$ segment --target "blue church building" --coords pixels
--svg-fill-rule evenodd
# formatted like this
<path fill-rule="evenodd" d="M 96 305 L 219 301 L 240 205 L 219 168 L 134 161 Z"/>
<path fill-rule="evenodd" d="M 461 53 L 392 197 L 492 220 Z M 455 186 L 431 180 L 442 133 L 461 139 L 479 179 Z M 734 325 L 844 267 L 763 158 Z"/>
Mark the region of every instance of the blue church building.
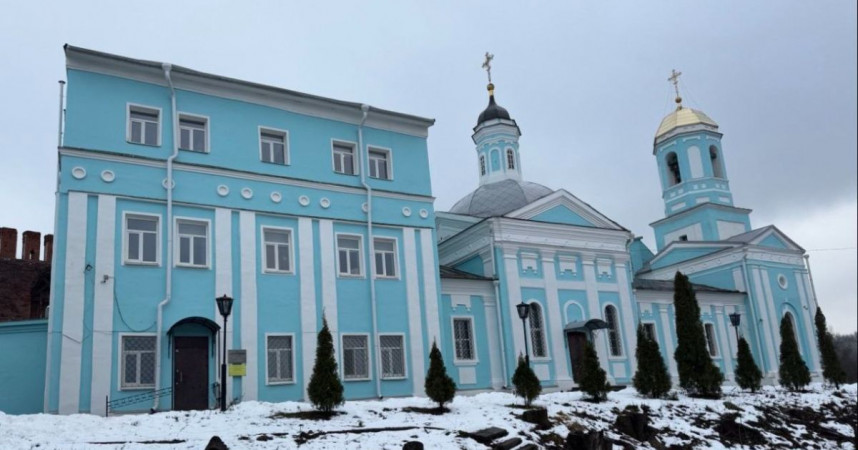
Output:
<path fill-rule="evenodd" d="M 490 82 L 488 104 L 473 129 L 477 186 L 446 212 L 434 211 L 426 139 L 435 120 L 194 71 L 187 68 L 66 46 L 67 92 L 59 159 L 51 291 L 44 362 L 32 375 L 44 392 L 37 400 L 0 401 L 0 410 L 68 414 L 211 408 L 218 404 L 221 383 L 226 383 L 227 402 L 304 400 L 313 364 L 317 333 L 327 320 L 347 400 L 422 394 L 430 346 L 437 343 L 460 392 L 507 388 L 518 356 L 527 350 L 534 371 L 547 389 L 575 389 L 577 365 L 585 340 L 592 340 L 612 384 L 631 384 L 638 323 L 657 340 L 672 374 L 676 378 L 673 277 L 680 270 L 695 284 L 709 353 L 731 383 L 736 362 L 736 331 L 746 338 L 768 382 L 777 382 L 780 319 L 787 315 L 794 323 L 802 355 L 815 378 L 821 373 L 812 320 L 816 304 L 805 251 L 774 226 L 752 228 L 749 209 L 733 206 L 721 133 L 715 120 L 680 103 L 658 126 L 652 146 L 665 206 L 664 217 L 653 222 L 656 247 L 653 252 L 636 235 L 572 193 L 525 180 L 521 162 L 529 157 L 516 121 L 497 102 Z M 225 295 L 235 299 L 222 347 L 224 329 L 214 298 Z M 219 370 L 226 349 L 230 372 L 223 380 Z M 522 322 L 515 306 L 528 303 L 528 318 Z M 734 331 L 728 316 L 739 312 L 740 327 Z"/>

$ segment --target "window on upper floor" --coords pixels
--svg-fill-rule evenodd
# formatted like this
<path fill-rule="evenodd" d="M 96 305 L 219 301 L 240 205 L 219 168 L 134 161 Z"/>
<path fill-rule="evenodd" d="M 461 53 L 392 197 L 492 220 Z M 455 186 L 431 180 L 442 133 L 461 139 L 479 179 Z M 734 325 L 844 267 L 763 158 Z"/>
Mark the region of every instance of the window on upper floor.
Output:
<path fill-rule="evenodd" d="M 262 162 L 284 165 L 288 165 L 289 161 L 288 146 L 287 142 L 288 134 L 286 131 L 264 128 L 260 128 L 260 157 Z"/>
<path fill-rule="evenodd" d="M 515 170 L 515 155 L 513 150 L 511 149 L 507 149 L 506 153 L 507 157 L 507 168 L 511 170 Z"/>
<path fill-rule="evenodd" d="M 460 361 L 472 361 L 476 359 L 474 343 L 473 328 L 473 323 L 472 318 L 462 317 L 453 319 L 453 333 L 455 352 L 455 360 Z"/>
<path fill-rule="evenodd" d="M 189 114 L 179 114 L 180 145 L 180 149 L 198 152 L 208 152 L 208 141 L 207 137 L 208 131 L 208 119 L 204 117 L 188 115 Z"/>
<path fill-rule="evenodd" d="M 396 257 L 396 241 L 391 239 L 379 238 L 374 238 L 375 271 L 376 277 L 388 277 L 392 278 L 397 276 Z"/>
<path fill-rule="evenodd" d="M 157 108 L 148 107 L 137 105 L 128 105 L 127 141 L 132 143 L 153 146 L 160 146 L 160 120 L 161 110 Z"/>
<path fill-rule="evenodd" d="M 150 388 L 155 386 L 155 361 L 156 339 L 155 335 L 123 335 L 121 338 L 121 353 L 122 357 L 121 366 L 121 388 L 125 389 L 144 388 Z"/>
<path fill-rule="evenodd" d="M 293 358 L 293 340 L 291 335 L 269 335 L 266 339 L 267 363 L 267 380 L 268 384 L 287 383 L 294 381 Z"/>
<path fill-rule="evenodd" d="M 486 175 L 486 160 L 485 155 L 480 155 L 479 159 L 480 171 L 480 175 L 482 176 Z"/>
<path fill-rule="evenodd" d="M 405 378 L 405 364 L 403 339 L 403 335 L 380 335 L 379 337 L 382 379 L 401 378 Z"/>
<path fill-rule="evenodd" d="M 158 230 L 159 216 L 133 215 L 130 214 L 125 217 L 125 243 L 124 262 L 134 264 L 158 264 Z"/>
<path fill-rule="evenodd" d="M 682 242 L 688 241 L 688 235 L 684 234 L 679 236 L 679 241 L 684 241 Z"/>
<path fill-rule="evenodd" d="M 717 343 L 715 335 L 714 327 L 712 323 L 705 323 L 704 326 L 705 337 L 709 354 L 712 357 L 718 357 L 718 350 Z"/>
<path fill-rule="evenodd" d="M 358 276 L 362 275 L 361 262 L 361 239 L 359 236 L 345 235 L 337 235 L 338 270 L 340 276 Z"/>
<path fill-rule="evenodd" d="M 713 177 L 718 178 L 724 178 L 723 173 L 723 169 L 721 161 L 718 155 L 718 150 L 716 146 L 713 145 L 709 147 L 710 158 L 713 172 Z"/>
<path fill-rule="evenodd" d="M 612 305 L 607 305 L 604 310 L 605 320 L 608 326 L 608 335 L 610 351 L 610 355 L 618 357 L 623 355 L 622 350 L 617 312 L 616 308 Z"/>
<path fill-rule="evenodd" d="M 335 172 L 348 175 L 354 175 L 357 173 L 355 165 L 355 147 L 353 144 L 340 142 L 333 142 L 333 166 Z"/>
<path fill-rule="evenodd" d="M 178 219 L 176 223 L 179 247 L 177 254 L 177 265 L 181 265 L 197 267 L 206 267 L 208 264 L 208 222 L 182 219 Z"/>
<path fill-rule="evenodd" d="M 388 180 L 392 179 L 391 166 L 391 160 L 390 151 L 382 149 L 370 148 L 368 152 L 369 172 L 369 176 L 373 178 Z"/>
<path fill-rule="evenodd" d="M 345 380 L 354 379 L 369 379 L 369 363 L 368 338 L 366 335 L 342 335 L 342 353 L 343 377 Z"/>
<path fill-rule="evenodd" d="M 530 306 L 530 311 L 528 315 L 533 352 L 533 357 L 547 357 L 547 348 L 545 340 L 545 332 L 543 315 L 541 306 L 537 302 L 533 302 L 529 304 Z"/>
<path fill-rule="evenodd" d="M 282 229 L 263 228 L 263 236 L 265 256 L 265 272 L 271 272 L 288 273 L 292 271 L 291 254 L 291 231 Z"/>
<path fill-rule="evenodd" d="M 677 155 L 674 151 L 667 154 L 665 159 L 667 167 L 668 185 L 673 186 L 682 182 L 682 179 Z"/>

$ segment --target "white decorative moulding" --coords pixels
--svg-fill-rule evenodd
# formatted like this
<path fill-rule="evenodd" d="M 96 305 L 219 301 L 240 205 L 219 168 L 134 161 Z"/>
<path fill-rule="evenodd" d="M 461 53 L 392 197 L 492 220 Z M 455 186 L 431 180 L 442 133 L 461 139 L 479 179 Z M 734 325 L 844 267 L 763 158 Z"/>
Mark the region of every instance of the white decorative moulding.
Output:
<path fill-rule="evenodd" d="M 308 196 L 304 195 L 301 195 L 298 199 L 298 203 L 302 206 L 307 206 L 310 204 L 310 200 Z"/>
<path fill-rule="evenodd" d="M 162 186 L 166 189 L 168 189 L 168 183 L 169 185 L 169 189 L 175 188 L 176 183 L 174 178 L 171 183 L 167 178 L 166 178 L 162 180 Z"/>
<path fill-rule="evenodd" d="M 788 286 L 788 282 L 787 278 L 783 274 L 779 274 L 777 277 L 777 282 L 781 289 L 786 290 Z"/>
<path fill-rule="evenodd" d="M 420 217 L 424 219 L 428 218 L 429 214 L 428 210 L 424 209 L 420 209 L 419 213 Z"/>
<path fill-rule="evenodd" d="M 365 201 L 361 206 L 361 210 L 365 213 L 367 213 L 369 208 L 368 209 L 368 205 Z"/>
<path fill-rule="evenodd" d="M 252 189 L 246 187 L 241 190 L 241 196 L 246 199 L 250 199 L 253 197 L 253 193 Z"/>
<path fill-rule="evenodd" d="M 230 191 L 229 187 L 223 184 L 220 184 L 216 189 L 218 195 L 222 197 L 224 197 L 228 195 Z"/>
<path fill-rule="evenodd" d="M 402 211 L 403 216 L 408 217 L 410 217 L 412 213 L 411 209 L 408 207 L 404 207 L 403 206 Z"/>
<path fill-rule="evenodd" d="M 322 208 L 326 209 L 330 207 L 331 203 L 331 202 L 328 198 L 324 197 L 320 199 L 319 203 Z"/>
<path fill-rule="evenodd" d="M 101 178 L 104 182 L 109 183 L 110 183 L 114 181 L 116 177 L 114 172 L 110 170 L 105 170 L 101 172 Z"/>
<path fill-rule="evenodd" d="M 86 171 L 83 167 L 79 166 L 77 166 L 72 169 L 71 174 L 74 178 L 79 180 L 85 178 L 86 176 Z"/>
<path fill-rule="evenodd" d="M 270 197 L 271 201 L 275 203 L 280 203 L 282 199 L 282 195 L 279 192 L 275 191 L 273 192 L 271 192 Z"/>

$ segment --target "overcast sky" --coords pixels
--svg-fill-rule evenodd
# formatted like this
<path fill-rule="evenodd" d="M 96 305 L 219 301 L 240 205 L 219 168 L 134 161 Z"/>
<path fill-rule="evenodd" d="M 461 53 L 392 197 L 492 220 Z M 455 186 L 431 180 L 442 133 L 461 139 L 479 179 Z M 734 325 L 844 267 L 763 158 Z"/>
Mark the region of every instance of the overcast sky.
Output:
<path fill-rule="evenodd" d="M 494 53 L 493 72 L 497 102 L 508 109 L 521 128 L 520 149 L 524 179 L 571 192 L 652 244 L 651 223 L 665 214 L 652 149 L 653 135 L 663 117 L 673 109 L 673 91 L 666 79 L 674 67 L 682 72 L 681 87 L 685 105 L 704 111 L 720 125 L 727 173 L 736 205 L 753 209 L 752 226 L 776 225 L 809 251 L 819 301 L 835 332 L 856 330 L 856 242 L 858 213 L 856 167 L 856 1 L 562 2 L 548 7 L 545 2 L 315 2 L 149 1 L 141 2 L 19 2 L 4 5 L 0 18 L 0 156 L 0 225 L 49 233 L 53 230 L 58 95 L 57 80 L 65 79 L 63 43 L 137 58 L 169 62 L 194 69 L 437 119 L 428 137 L 435 209 L 445 211 L 477 185 L 477 163 L 470 130 L 487 102 L 485 73 L 480 67 L 485 51 Z"/>

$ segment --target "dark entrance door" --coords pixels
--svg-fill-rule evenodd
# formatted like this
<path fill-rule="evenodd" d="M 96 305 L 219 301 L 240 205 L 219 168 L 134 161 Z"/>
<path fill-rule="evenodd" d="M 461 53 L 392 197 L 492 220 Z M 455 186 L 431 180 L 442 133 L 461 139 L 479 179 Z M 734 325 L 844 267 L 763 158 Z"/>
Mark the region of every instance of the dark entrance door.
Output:
<path fill-rule="evenodd" d="M 208 383 L 208 337 L 195 337 L 175 336 L 173 340 L 174 349 L 173 354 L 173 410 L 203 410 L 209 408 Z"/>
<path fill-rule="evenodd" d="M 580 379 L 581 367 L 581 361 L 587 340 L 587 335 L 583 332 L 569 332 L 567 335 L 567 340 L 574 381 L 578 383 Z"/>

